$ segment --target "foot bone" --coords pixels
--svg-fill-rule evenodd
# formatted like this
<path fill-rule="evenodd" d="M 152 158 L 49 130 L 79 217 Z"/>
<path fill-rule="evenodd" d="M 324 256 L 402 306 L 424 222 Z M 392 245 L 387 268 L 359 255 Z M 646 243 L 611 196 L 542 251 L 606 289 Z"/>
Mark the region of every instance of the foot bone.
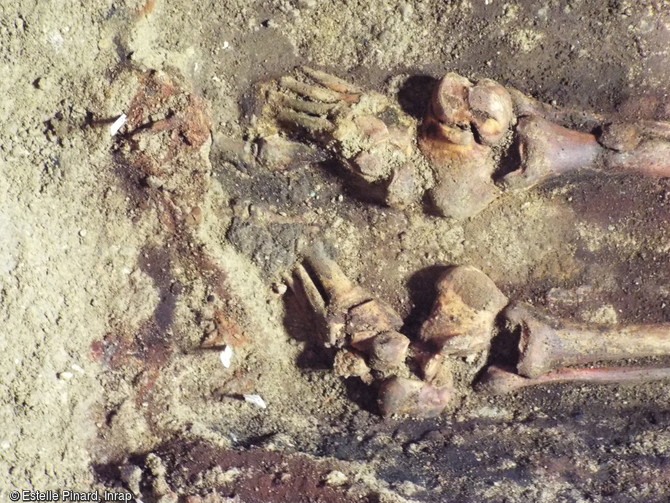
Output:
<path fill-rule="evenodd" d="M 272 117 L 282 125 L 301 130 L 334 154 L 359 185 L 369 187 L 368 194 L 393 207 L 403 207 L 417 200 L 422 192 L 425 178 L 420 172 L 418 163 L 412 161 L 415 156 L 414 142 L 416 126 L 413 120 L 385 96 L 371 91 L 364 91 L 352 84 L 324 72 L 305 67 L 297 77 L 286 76 L 279 79 L 277 88 L 269 90 L 264 115 Z"/>
<path fill-rule="evenodd" d="M 435 349 L 445 354 L 464 356 L 476 353 L 488 348 L 494 332 L 494 322 L 497 315 L 508 303 L 508 299 L 497 287 L 490 278 L 481 271 L 471 266 L 459 266 L 448 269 L 437 281 L 437 296 L 430 315 L 420 329 L 420 339 L 433 345 Z"/>

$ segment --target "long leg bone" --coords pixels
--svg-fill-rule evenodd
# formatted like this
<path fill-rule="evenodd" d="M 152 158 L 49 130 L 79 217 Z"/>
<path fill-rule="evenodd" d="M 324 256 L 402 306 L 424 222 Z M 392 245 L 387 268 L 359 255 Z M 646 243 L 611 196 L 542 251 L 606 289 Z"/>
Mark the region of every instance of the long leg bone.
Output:
<path fill-rule="evenodd" d="M 534 378 L 527 378 L 497 366 L 490 366 L 486 371 L 477 385 L 477 390 L 495 394 L 506 394 L 528 386 L 556 383 L 564 383 L 568 382 L 577 383 L 608 384 L 638 384 L 662 380 L 670 378 L 670 368 L 662 367 L 619 367 L 597 368 L 563 368 L 552 371 Z"/>
<path fill-rule="evenodd" d="M 600 136 L 568 129 L 539 117 L 521 117 L 517 129 L 518 145 L 521 162 L 520 168 L 504 177 L 503 182 L 509 188 L 528 188 L 547 179 L 570 171 L 582 169 L 603 169 L 609 172 L 634 172 L 650 176 L 661 177 L 670 176 L 670 145 L 665 130 L 670 124 L 655 123 L 638 126 L 634 124 L 615 124 L 606 126 Z"/>
<path fill-rule="evenodd" d="M 523 306 L 518 305 L 507 308 L 505 314 L 509 324 L 519 331 L 519 358 L 516 369 L 520 375 L 531 378 L 537 377 L 554 369 L 577 364 L 665 355 L 670 354 L 670 324 L 631 325 L 622 327 L 599 329 L 591 329 L 580 326 L 570 326 L 557 320 L 543 320 Z"/>

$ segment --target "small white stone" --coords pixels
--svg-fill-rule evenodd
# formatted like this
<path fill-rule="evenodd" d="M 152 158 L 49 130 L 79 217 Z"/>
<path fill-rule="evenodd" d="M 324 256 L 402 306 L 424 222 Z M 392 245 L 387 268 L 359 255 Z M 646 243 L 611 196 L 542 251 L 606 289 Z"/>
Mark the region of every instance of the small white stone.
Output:
<path fill-rule="evenodd" d="M 71 369 L 81 374 L 85 373 L 84 372 L 84 369 L 80 366 L 77 364 L 72 364 L 71 367 Z"/>
<path fill-rule="evenodd" d="M 243 395 L 245 401 L 263 409 L 267 408 L 267 406 L 265 402 L 260 396 L 256 394 L 246 395 L 247 394 Z"/>
<path fill-rule="evenodd" d="M 58 374 L 58 378 L 61 380 L 65 380 L 66 381 L 70 380 L 74 376 L 72 372 L 66 371 Z"/>
<path fill-rule="evenodd" d="M 340 471 L 334 470 L 327 474 L 324 480 L 325 483 L 329 486 L 335 487 L 344 485 L 348 480 L 346 475 Z"/>
<path fill-rule="evenodd" d="M 221 362 L 225 368 L 229 368 L 231 364 L 231 360 L 233 355 L 233 351 L 231 346 L 230 345 L 226 345 L 222 351 L 221 351 L 219 356 Z"/>

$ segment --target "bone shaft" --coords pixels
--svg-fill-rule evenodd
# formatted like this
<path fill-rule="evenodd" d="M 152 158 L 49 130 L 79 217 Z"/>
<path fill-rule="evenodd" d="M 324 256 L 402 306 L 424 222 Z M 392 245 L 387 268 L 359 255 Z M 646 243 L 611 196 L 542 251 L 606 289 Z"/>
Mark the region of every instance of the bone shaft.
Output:
<path fill-rule="evenodd" d="M 524 378 L 512 372 L 494 366 L 489 368 L 483 378 L 480 388 L 493 394 L 505 394 L 529 386 L 554 383 L 582 383 L 607 384 L 644 383 L 656 381 L 670 378 L 670 368 L 664 367 L 613 367 L 580 369 L 562 368 L 534 378 Z"/>
<path fill-rule="evenodd" d="M 614 330 L 590 331 L 571 329 L 556 330 L 556 336 L 557 344 L 551 345 L 548 356 L 551 361 L 550 368 L 599 361 L 608 361 L 624 359 L 666 355 L 670 355 L 670 324 L 652 324 L 650 325 L 634 325 Z"/>
<path fill-rule="evenodd" d="M 569 129 L 539 118 L 520 119 L 518 130 L 522 140 L 522 149 L 528 163 L 534 165 L 542 166 L 551 173 L 559 174 L 576 169 L 594 167 L 602 150 L 594 135 Z"/>

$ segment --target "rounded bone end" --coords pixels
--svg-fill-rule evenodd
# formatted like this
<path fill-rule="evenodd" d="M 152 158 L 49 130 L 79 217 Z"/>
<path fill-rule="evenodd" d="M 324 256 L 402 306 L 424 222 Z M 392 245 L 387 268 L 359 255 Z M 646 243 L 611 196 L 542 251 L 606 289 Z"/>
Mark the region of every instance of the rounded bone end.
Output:
<path fill-rule="evenodd" d="M 464 356 L 484 350 L 489 347 L 494 330 L 494 323 L 498 313 L 508 304 L 508 299 L 485 273 L 472 266 L 457 266 L 446 271 L 437 282 L 438 294 L 429 317 L 421 328 L 420 338 L 440 348 L 443 353 Z"/>
<path fill-rule="evenodd" d="M 473 113 L 473 122 L 483 143 L 490 145 L 494 145 L 500 142 L 514 122 L 515 118 L 512 98 L 506 88 L 492 79 L 481 79 L 469 92 L 468 100 Z"/>
<path fill-rule="evenodd" d="M 471 113 L 467 102 L 469 90 L 472 84 L 468 79 L 452 72 L 444 76 L 436 88 L 433 95 L 431 106 L 432 113 L 437 120 L 443 123 L 451 125 L 469 125 L 471 118 Z"/>
<path fill-rule="evenodd" d="M 500 395 L 513 392 L 529 384 L 527 379 L 514 373 L 496 366 L 489 366 L 476 385 L 474 390 L 481 392 L 488 393 L 492 395 Z"/>
<path fill-rule="evenodd" d="M 428 418 L 437 416 L 450 404 L 454 396 L 453 388 L 449 386 L 436 386 L 412 379 L 393 377 L 384 382 L 379 390 L 378 401 L 379 409 L 383 416 L 388 416 L 396 414 L 406 414 L 416 417 Z"/>
<path fill-rule="evenodd" d="M 510 330 L 519 330 L 519 340 L 518 344 L 519 358 L 516 368 L 519 375 L 530 378 L 535 378 L 552 370 L 559 362 L 552 355 L 556 348 L 560 346 L 555 330 L 536 316 L 528 307 L 520 304 L 512 304 L 505 309 L 503 315 Z"/>

